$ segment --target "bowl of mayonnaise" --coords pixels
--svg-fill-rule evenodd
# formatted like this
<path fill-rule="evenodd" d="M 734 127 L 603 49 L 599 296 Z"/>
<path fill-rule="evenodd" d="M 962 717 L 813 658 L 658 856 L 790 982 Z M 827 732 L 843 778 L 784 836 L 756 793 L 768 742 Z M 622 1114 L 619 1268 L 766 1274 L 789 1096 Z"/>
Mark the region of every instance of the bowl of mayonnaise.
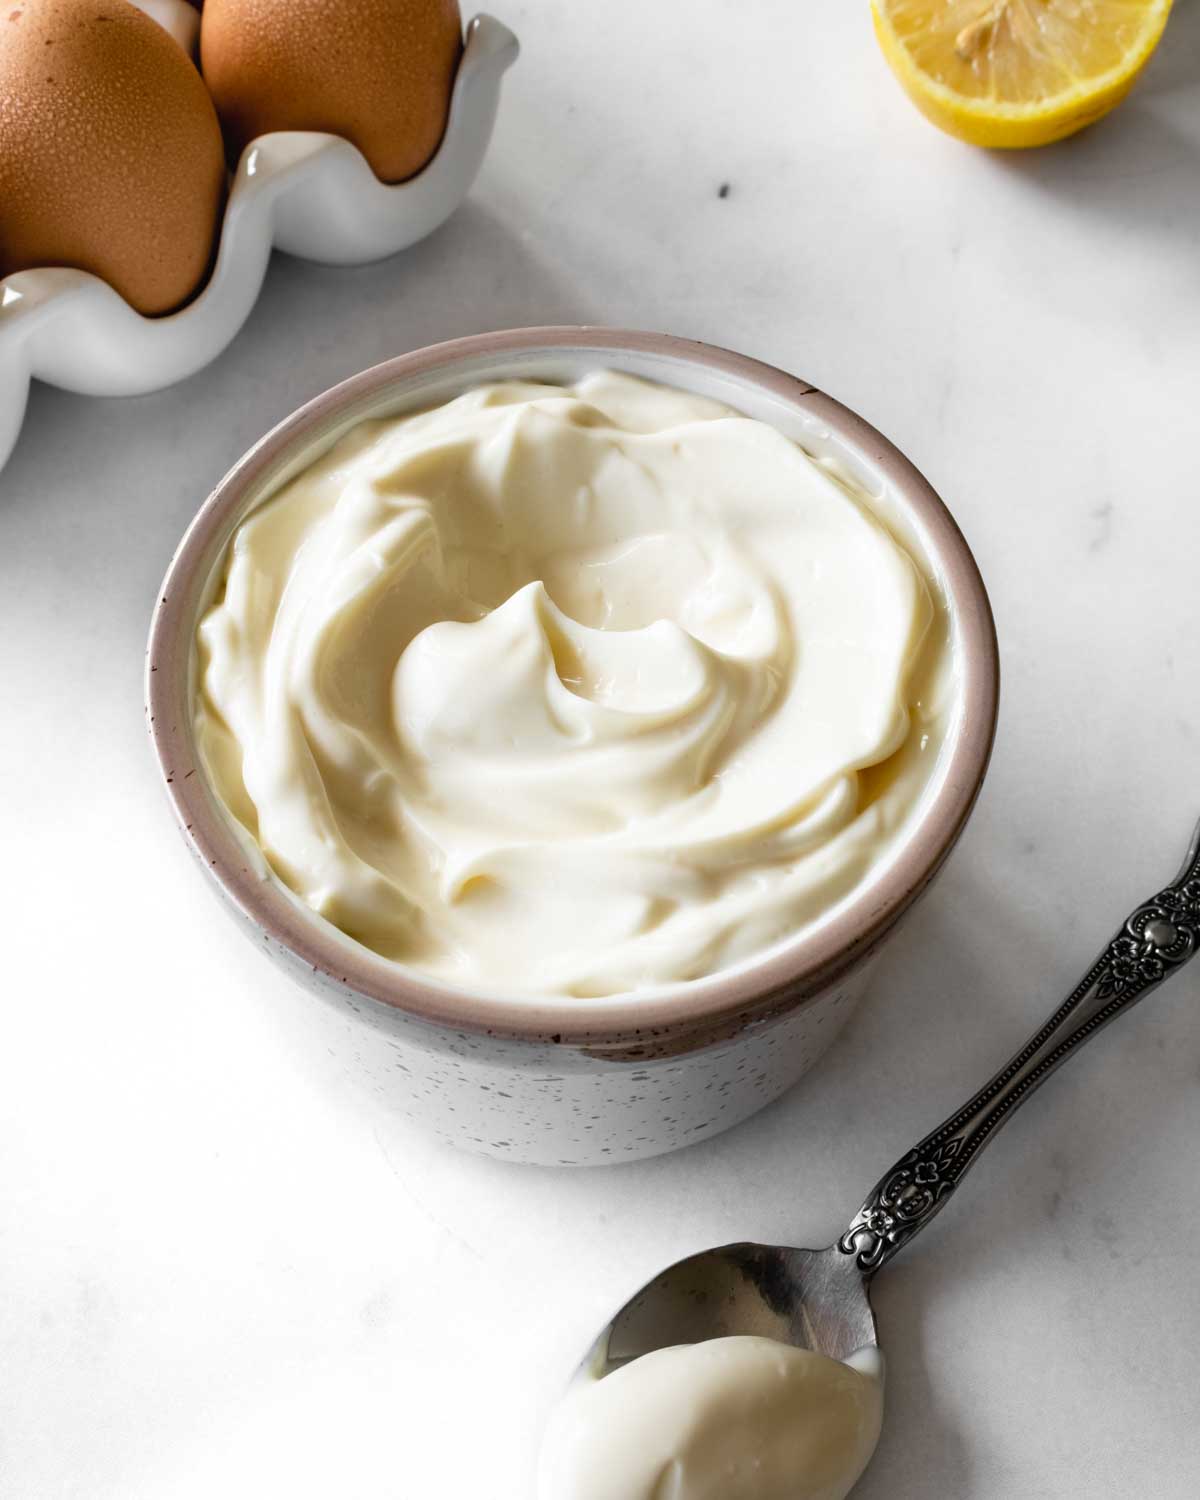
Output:
<path fill-rule="evenodd" d="M 699 1141 L 742 1120 L 793 1084 L 824 1052 L 859 999 L 884 943 L 939 869 L 966 823 L 986 771 L 998 708 L 998 653 L 986 588 L 949 511 L 912 464 L 863 420 L 802 380 L 729 351 L 662 335 L 579 327 L 489 333 L 406 354 L 352 378 L 299 409 L 247 453 L 203 504 L 171 563 L 152 622 L 147 677 L 149 728 L 174 814 L 191 849 L 254 943 L 327 1004 L 309 1007 L 313 1024 L 395 1108 L 455 1145 L 514 1160 L 569 1164 L 631 1160 Z"/>

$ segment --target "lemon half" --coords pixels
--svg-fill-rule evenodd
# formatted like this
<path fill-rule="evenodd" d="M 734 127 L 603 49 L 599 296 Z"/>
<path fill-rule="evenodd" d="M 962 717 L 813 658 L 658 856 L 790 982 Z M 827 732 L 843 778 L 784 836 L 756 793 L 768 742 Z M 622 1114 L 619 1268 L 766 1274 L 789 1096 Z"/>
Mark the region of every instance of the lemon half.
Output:
<path fill-rule="evenodd" d="M 871 0 L 875 30 L 888 64 L 919 109 L 937 126 L 970 144 L 999 148 L 1021 148 L 1045 144 L 1074 133 L 1108 113 L 1124 98 L 1154 51 L 1167 20 L 1173 0 Z"/>

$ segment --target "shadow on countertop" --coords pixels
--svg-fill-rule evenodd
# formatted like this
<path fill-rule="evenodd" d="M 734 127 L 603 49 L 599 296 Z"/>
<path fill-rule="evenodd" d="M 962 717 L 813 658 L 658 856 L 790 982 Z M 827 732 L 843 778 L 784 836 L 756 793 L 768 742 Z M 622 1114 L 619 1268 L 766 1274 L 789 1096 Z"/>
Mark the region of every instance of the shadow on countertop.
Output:
<path fill-rule="evenodd" d="M 1178 172 L 1200 168 L 1200 128 L 1180 129 L 1178 109 L 1170 124 L 1164 117 L 1163 103 L 1180 95 L 1200 96 L 1200 0 L 1177 0 L 1161 43 L 1127 100 L 1106 117 L 1075 136 L 1035 150 L 980 153 L 997 178 L 1052 196 L 1056 212 L 1073 209 L 1101 220 L 1106 234 L 1126 238 L 1144 250 L 1185 252 L 1191 267 L 1195 267 L 1195 243 L 1200 230 L 1200 193 L 1180 194 Z"/>

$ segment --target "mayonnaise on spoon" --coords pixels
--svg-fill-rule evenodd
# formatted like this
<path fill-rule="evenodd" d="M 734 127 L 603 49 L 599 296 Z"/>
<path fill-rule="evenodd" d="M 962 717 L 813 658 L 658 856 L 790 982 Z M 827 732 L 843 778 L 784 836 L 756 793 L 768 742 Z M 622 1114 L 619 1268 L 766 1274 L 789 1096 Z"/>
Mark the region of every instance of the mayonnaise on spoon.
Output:
<path fill-rule="evenodd" d="M 884 1370 L 878 1348 L 862 1349 L 845 1362 L 759 1336 L 734 1336 L 656 1350 L 599 1379 L 574 1384 L 552 1418 L 544 1444 L 539 1474 L 538 1500 L 843 1500 L 869 1462 L 880 1433 Z"/>

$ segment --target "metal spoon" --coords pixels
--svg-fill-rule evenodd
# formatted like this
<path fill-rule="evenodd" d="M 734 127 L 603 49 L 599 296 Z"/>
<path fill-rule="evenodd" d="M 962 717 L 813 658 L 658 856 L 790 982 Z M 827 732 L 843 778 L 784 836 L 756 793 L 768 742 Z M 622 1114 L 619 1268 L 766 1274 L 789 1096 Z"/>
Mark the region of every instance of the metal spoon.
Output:
<path fill-rule="evenodd" d="M 1183 869 L 1172 884 L 1136 908 L 1061 1006 L 997 1074 L 958 1111 L 910 1150 L 882 1177 L 836 1243 L 818 1251 L 743 1242 L 709 1250 L 675 1263 L 634 1295 L 603 1330 L 580 1366 L 577 1378 L 595 1380 L 653 1349 L 735 1335 L 756 1334 L 841 1359 L 878 1342 L 868 1290 L 871 1277 L 937 1215 L 993 1134 L 1056 1068 L 1099 1030 L 1184 965 L 1200 947 L 1200 826 L 1196 827 Z"/>

